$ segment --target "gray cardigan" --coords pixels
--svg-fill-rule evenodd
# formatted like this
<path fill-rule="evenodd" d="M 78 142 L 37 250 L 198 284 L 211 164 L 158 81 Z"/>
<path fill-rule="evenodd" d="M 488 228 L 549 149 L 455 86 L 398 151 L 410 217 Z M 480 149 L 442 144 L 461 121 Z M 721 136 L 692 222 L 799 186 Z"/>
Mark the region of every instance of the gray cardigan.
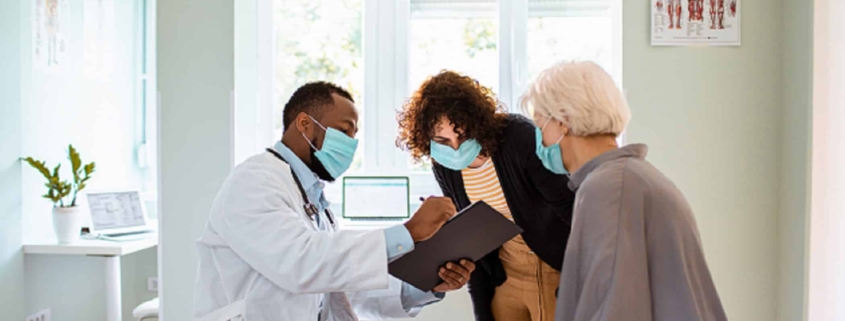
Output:
<path fill-rule="evenodd" d="M 727 320 L 726 316 L 706 263 L 696 223 L 691 208 L 682 194 L 670 180 L 644 159 L 647 152 L 646 145 L 631 145 L 607 152 L 590 161 L 572 175 L 569 186 L 576 193 L 572 230 L 563 265 L 556 314 L 556 321 L 603 321 L 624 320 L 628 321 Z"/>

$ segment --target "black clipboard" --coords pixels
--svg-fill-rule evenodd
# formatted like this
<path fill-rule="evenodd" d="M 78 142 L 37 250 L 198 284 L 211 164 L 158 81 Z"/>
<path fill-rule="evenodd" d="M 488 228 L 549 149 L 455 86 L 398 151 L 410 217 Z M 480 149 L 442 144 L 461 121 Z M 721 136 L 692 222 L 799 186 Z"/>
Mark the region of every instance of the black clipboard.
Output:
<path fill-rule="evenodd" d="M 522 233 L 522 229 L 484 202 L 480 201 L 471 205 L 460 212 L 448 222 L 430 239 L 416 244 L 413 251 L 389 264 L 388 269 L 390 274 L 423 291 L 430 291 L 437 285 L 442 282 L 438 274 L 439 268 L 450 262 L 457 262 L 462 259 L 477 261 L 509 240 Z"/>

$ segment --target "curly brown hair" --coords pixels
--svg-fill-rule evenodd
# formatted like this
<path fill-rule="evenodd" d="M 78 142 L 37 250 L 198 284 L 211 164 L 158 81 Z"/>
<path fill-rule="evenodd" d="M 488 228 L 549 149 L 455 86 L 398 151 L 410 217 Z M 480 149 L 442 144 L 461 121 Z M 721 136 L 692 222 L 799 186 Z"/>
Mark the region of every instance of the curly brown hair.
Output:
<path fill-rule="evenodd" d="M 409 152 L 415 161 L 420 161 L 422 157 L 430 155 L 431 140 L 441 117 L 445 115 L 454 126 L 461 139 L 475 139 L 482 147 L 481 156 L 490 156 L 494 154 L 501 140 L 502 131 L 505 125 L 507 114 L 504 107 L 498 101 L 490 88 L 483 86 L 473 78 L 450 71 L 444 70 L 438 74 L 428 78 L 403 106 L 403 110 L 397 116 L 399 127 L 399 135 L 396 141 L 397 146 Z"/>

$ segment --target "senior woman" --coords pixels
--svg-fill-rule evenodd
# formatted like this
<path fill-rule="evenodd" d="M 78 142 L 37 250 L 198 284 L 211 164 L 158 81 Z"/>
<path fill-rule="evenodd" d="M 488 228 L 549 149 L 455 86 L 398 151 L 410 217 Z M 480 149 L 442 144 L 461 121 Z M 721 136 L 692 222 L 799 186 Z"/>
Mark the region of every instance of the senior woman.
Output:
<path fill-rule="evenodd" d="M 525 93 L 521 103 L 523 108 L 532 112 L 542 139 L 537 142 L 536 150 L 544 164 L 561 165 L 571 173 L 569 187 L 576 194 L 571 233 L 561 273 L 556 319 L 570 321 L 595 320 L 727 320 L 706 263 L 694 215 L 684 196 L 669 179 L 645 159 L 647 147 L 641 143 L 618 148 L 616 140 L 631 118 L 627 103 L 609 75 L 593 62 L 559 63 L 542 72 Z"/>

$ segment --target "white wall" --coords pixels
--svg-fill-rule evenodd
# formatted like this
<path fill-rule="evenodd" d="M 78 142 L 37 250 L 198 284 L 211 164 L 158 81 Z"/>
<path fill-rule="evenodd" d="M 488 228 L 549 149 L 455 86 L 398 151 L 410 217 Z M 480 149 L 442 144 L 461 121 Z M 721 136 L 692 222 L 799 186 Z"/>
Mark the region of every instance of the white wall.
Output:
<path fill-rule="evenodd" d="M 104 290 L 105 258 L 99 257 L 39 255 L 27 255 L 25 259 L 26 271 L 25 276 L 27 313 L 33 313 L 46 308 L 51 308 L 53 321 L 106 320 L 105 297 Z M 156 297 L 157 293 L 147 291 L 146 277 L 156 276 L 156 251 L 151 249 L 121 257 L 121 280 L 123 320 L 133 320 L 131 311 L 140 303 Z"/>
<path fill-rule="evenodd" d="M 780 179 L 781 73 L 781 3 L 767 0 L 742 0 L 742 46 L 721 48 L 708 47 L 678 48 L 653 47 L 649 45 L 649 1 L 624 1 L 623 26 L 623 79 L 633 115 L 627 138 L 629 143 L 648 143 L 650 150 L 648 159 L 673 180 L 690 202 L 695 213 L 709 266 L 728 316 L 731 320 L 762 321 L 775 320 L 777 311 L 778 241 L 778 195 Z"/>
<path fill-rule="evenodd" d="M 135 162 L 135 147 L 139 138 L 140 115 L 136 87 L 136 71 L 140 50 L 137 46 L 138 2 L 131 0 L 115 0 L 114 50 L 111 77 L 95 77 L 85 70 L 83 22 L 89 18 L 83 15 L 83 1 L 69 1 L 69 22 L 65 31 L 68 39 L 68 55 L 58 68 L 45 69 L 34 65 L 32 57 L 32 39 L 31 8 L 33 1 L 5 1 L 17 5 L 16 11 L 11 11 L 19 18 L 20 28 L 2 29 L 0 33 L 15 32 L 18 41 L 3 47 L 20 51 L 18 80 L 21 106 L 17 125 L 21 132 L 18 137 L 8 136 L 9 140 L 18 140 L 19 150 L 1 153 L 5 157 L 31 156 L 46 160 L 52 166 L 61 161 L 64 169 L 63 176 L 69 178 L 66 148 L 71 143 L 80 151 L 84 161 L 97 161 L 97 170 L 89 185 L 89 189 L 124 188 L 139 188 L 141 183 L 140 174 Z M 25 284 L 26 291 L 13 287 L 19 308 L 27 314 L 50 307 L 54 321 L 75 320 L 102 320 L 106 316 L 101 297 L 104 269 L 101 259 L 85 257 L 20 256 L 26 270 L 25 275 L 16 276 L 16 281 Z M 49 202 L 39 196 L 43 194 L 43 177 L 27 166 L 19 170 L 23 180 L 17 191 L 22 197 L 20 231 L 25 241 L 35 241 L 53 237 Z M 156 257 L 139 253 L 122 258 L 123 278 L 124 314 L 127 318 L 138 303 L 156 295 L 136 286 L 155 274 Z M 2 95 L 4 107 L 7 95 Z"/>
<path fill-rule="evenodd" d="M 472 308 L 472 303 L 466 287 L 458 291 L 447 293 L 444 300 L 435 304 L 430 305 L 422 309 L 417 318 L 400 319 L 406 321 L 473 321 L 475 320 Z"/>
<path fill-rule="evenodd" d="M 782 36 L 783 67 L 782 88 L 783 118 L 781 122 L 781 155 L 779 204 L 780 208 L 779 231 L 780 252 L 779 257 L 779 299 L 778 303 L 779 321 L 801 321 L 804 317 L 806 246 L 806 222 L 809 210 L 812 94 L 813 44 L 813 8 L 812 1 L 800 1 L 784 0 Z"/>
<path fill-rule="evenodd" d="M 30 23 L 25 23 L 21 43 L 23 50 L 23 109 L 22 113 L 23 155 L 45 160 L 52 167 L 59 161 L 63 161 L 63 177 L 69 177 L 70 173 L 67 161 L 67 145 L 72 144 L 80 151 L 83 161 L 96 161 L 97 169 L 89 185 L 90 189 L 140 187 L 140 172 L 136 166 L 135 155 L 140 123 L 135 88 L 135 69 L 139 49 L 135 47 L 136 3 L 131 0 L 115 0 L 115 25 L 116 33 L 113 69 L 110 79 L 99 79 L 86 75 L 84 63 L 83 1 L 70 1 L 70 27 L 67 31 L 69 52 L 66 63 L 55 69 L 45 70 L 34 65 L 31 57 L 32 47 L 31 40 L 32 28 Z M 39 196 L 43 194 L 43 178 L 34 170 L 27 168 L 23 171 L 24 219 L 25 241 L 30 241 L 53 237 L 51 221 L 51 203 Z M 29 21 L 32 0 L 23 4 L 22 17 Z"/>
<path fill-rule="evenodd" d="M 24 289 L 24 260 L 21 246 L 23 239 L 22 229 L 21 182 L 21 164 L 17 159 L 21 152 L 21 95 L 20 76 L 21 50 L 19 46 L 23 21 L 20 17 L 21 6 L 19 1 L 2 1 L 0 5 L 0 71 L 0 109 L 0 170 L 0 303 L 0 315 L 11 320 L 22 320 L 25 316 L 23 295 Z"/>
<path fill-rule="evenodd" d="M 214 197 L 233 165 L 233 113 L 230 94 L 234 88 L 234 0 L 169 0 L 158 2 L 157 14 L 158 88 L 160 92 L 159 127 L 159 170 L 160 230 L 160 276 L 163 319 L 167 321 L 189 320 L 192 316 L 193 290 L 197 266 L 195 241 L 201 234 Z"/>
<path fill-rule="evenodd" d="M 845 235 L 842 231 L 845 226 L 845 166 L 845 97 L 845 24 L 841 18 L 845 13 L 845 2 L 837 0 L 815 0 L 813 98 L 811 212 L 809 227 L 809 265 L 808 320 L 845 320 L 845 274 L 842 269 L 845 264 Z"/>

